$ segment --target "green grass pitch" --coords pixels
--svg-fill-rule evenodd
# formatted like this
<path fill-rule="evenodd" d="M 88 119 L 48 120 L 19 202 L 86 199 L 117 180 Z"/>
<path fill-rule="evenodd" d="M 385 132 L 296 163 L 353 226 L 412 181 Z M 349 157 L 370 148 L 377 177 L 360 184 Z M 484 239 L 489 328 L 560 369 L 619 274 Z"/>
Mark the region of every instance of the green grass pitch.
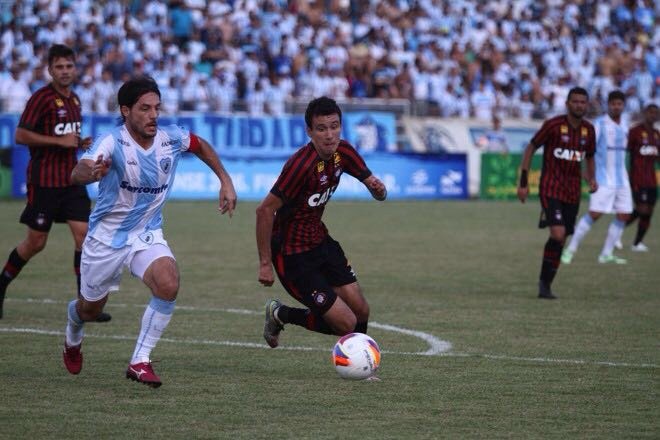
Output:
<path fill-rule="evenodd" d="M 8 290 L 4 318 L 0 322 L 0 439 L 118 438 L 253 439 L 630 438 L 660 438 L 660 344 L 660 220 L 655 219 L 645 241 L 652 251 L 642 255 L 628 250 L 635 227 L 625 230 L 623 257 L 630 259 L 627 266 L 602 266 L 596 262 L 611 216 L 599 220 L 569 266 L 561 266 L 553 288 L 561 299 L 551 302 L 535 298 L 540 259 L 548 231 L 536 229 L 539 203 L 487 202 L 330 202 L 324 218 L 334 238 L 342 243 L 370 303 L 373 323 L 369 331 L 382 347 L 381 382 L 350 382 L 338 378 L 329 360 L 335 338 L 288 326 L 282 334 L 280 349 L 268 349 L 262 339 L 263 305 L 269 296 L 293 303 L 278 283 L 269 289 L 257 283 L 254 202 L 242 202 L 232 220 L 218 215 L 213 202 L 171 202 L 165 208 L 165 234 L 177 258 L 183 280 L 174 316 L 152 358 L 164 384 L 157 391 L 123 378 L 148 298 L 146 287 L 125 272 L 120 292 L 111 296 L 106 310 L 114 316 L 109 324 L 88 324 L 83 348 L 85 363 L 80 376 L 70 376 L 62 365 L 61 354 L 67 302 L 76 295 L 72 266 L 72 241 L 66 225 L 55 225 L 45 250 L 31 261 Z M 24 202 L 0 200 L 0 263 L 24 236 L 24 226 L 17 222 Z"/>

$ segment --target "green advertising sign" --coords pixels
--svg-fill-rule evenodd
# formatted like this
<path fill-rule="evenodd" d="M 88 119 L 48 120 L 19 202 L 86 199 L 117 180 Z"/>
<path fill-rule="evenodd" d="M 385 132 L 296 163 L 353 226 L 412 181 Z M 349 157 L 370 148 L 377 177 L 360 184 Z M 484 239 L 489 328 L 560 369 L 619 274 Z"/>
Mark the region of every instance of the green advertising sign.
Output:
<path fill-rule="evenodd" d="M 512 200 L 517 198 L 518 169 L 520 165 L 522 154 L 518 153 L 503 154 L 499 153 L 483 153 L 481 156 L 481 172 L 480 195 L 481 199 L 508 200 Z M 538 185 L 540 178 L 542 159 L 541 155 L 534 155 L 528 176 L 529 188 L 529 197 L 538 197 Z"/>
<path fill-rule="evenodd" d="M 483 153 L 481 156 L 481 171 L 480 198 L 484 199 L 501 200 L 512 200 L 517 199 L 518 170 L 523 155 L 519 153 L 501 154 L 503 153 Z M 542 158 L 541 154 L 534 154 L 528 177 L 529 187 L 529 197 L 538 197 L 538 188 L 541 174 Z M 589 195 L 587 183 L 582 181 L 582 190 L 583 196 Z M 660 173 L 659 166 L 656 166 L 657 173 L 660 181 Z"/>

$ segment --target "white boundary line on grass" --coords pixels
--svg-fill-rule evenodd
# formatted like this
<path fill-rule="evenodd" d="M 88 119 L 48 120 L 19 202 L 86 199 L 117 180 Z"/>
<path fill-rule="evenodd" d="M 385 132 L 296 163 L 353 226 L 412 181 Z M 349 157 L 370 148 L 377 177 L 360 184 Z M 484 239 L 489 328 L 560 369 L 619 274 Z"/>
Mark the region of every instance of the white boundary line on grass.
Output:
<path fill-rule="evenodd" d="M 429 350 L 421 352 L 397 352 L 383 350 L 384 354 L 430 356 L 463 357 L 482 358 L 492 360 L 517 361 L 535 363 L 542 363 L 580 365 L 591 365 L 612 367 L 648 368 L 657 369 L 660 365 L 649 363 L 635 363 L 604 361 L 597 361 L 574 359 L 562 359 L 538 357 L 524 357 L 483 353 L 469 353 L 451 352 L 452 344 L 427 333 L 375 322 L 370 322 L 370 326 L 384 330 L 416 337 L 425 341 L 429 344 Z M 208 345 L 271 349 L 267 344 L 245 342 L 189 339 L 160 338 L 163 342 L 196 345 Z M 0 333 L 22 333 L 43 335 L 64 336 L 65 332 L 61 331 L 30 328 L 0 327 Z M 177 309 L 192 311 L 204 311 L 259 315 L 264 312 L 242 309 L 220 308 L 200 308 L 188 306 L 177 306 Z M 64 304 L 68 302 L 48 299 L 31 299 L 7 299 L 11 301 L 44 304 Z M 88 333 L 86 337 L 117 340 L 135 340 L 135 336 L 107 335 Z M 328 351 L 325 349 L 317 347 L 294 346 L 280 346 L 279 350 L 298 351 Z M 135 307 L 144 308 L 143 304 L 119 304 L 111 304 L 112 307 Z"/>
<path fill-rule="evenodd" d="M 418 352 L 393 352 L 383 351 L 384 353 L 401 354 L 408 354 L 432 356 L 445 353 L 451 350 L 452 346 L 450 342 L 442 340 L 430 334 L 418 331 L 410 330 L 386 324 L 382 324 L 375 322 L 369 322 L 371 327 L 393 332 L 412 336 L 421 339 L 427 343 L 429 347 L 426 351 Z M 213 312 L 221 312 L 251 315 L 261 315 L 263 312 L 244 309 L 226 308 L 203 308 L 188 306 L 177 306 L 177 310 Z M 199 344 L 233 346 L 257 347 L 270 348 L 265 344 L 261 344 L 244 342 L 197 340 L 185 340 L 192 344 Z M 59 304 L 64 305 L 69 303 L 66 301 L 47 299 L 19 298 L 12 298 L 7 301 L 23 302 L 39 304 Z M 144 309 L 145 304 L 135 304 L 113 303 L 107 306 L 125 308 L 131 307 Z M 317 348 L 305 347 L 281 347 L 293 350 L 317 350 Z M 19 329 L 29 333 L 36 333 L 41 334 L 39 329 Z M 161 338 L 161 340 L 171 342 L 184 342 L 184 340 L 180 340 Z M 89 334 L 87 336 L 110 338 L 111 336 L 104 336 Z M 135 339 L 121 336 L 117 339 Z M 47 333 L 51 330 L 43 330 Z M 5 331 L 2 327 L 0 331 Z"/>

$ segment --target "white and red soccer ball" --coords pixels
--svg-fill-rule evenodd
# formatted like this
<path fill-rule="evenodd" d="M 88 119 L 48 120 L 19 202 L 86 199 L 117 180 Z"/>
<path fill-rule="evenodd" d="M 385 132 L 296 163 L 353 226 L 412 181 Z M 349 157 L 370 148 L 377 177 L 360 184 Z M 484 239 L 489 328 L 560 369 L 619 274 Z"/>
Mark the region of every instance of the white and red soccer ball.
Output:
<path fill-rule="evenodd" d="M 380 365 L 381 357 L 380 348 L 374 339 L 367 335 L 362 333 L 350 333 L 340 338 L 335 345 L 332 352 L 332 361 L 339 376 L 345 379 L 358 380 L 367 379 L 374 376 Z"/>

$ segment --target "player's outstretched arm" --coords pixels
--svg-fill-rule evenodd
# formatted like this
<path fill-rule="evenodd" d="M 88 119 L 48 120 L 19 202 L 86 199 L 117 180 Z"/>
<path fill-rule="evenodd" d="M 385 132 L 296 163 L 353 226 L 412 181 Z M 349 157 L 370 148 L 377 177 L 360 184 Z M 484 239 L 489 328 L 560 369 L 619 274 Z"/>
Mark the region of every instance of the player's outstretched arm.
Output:
<path fill-rule="evenodd" d="M 528 174 L 531 163 L 532 157 L 536 148 L 531 142 L 526 147 L 523 154 L 520 167 L 520 176 L 519 181 L 517 187 L 517 195 L 519 199 L 522 203 L 525 203 L 529 192 L 528 183 Z"/>
<path fill-rule="evenodd" d="M 379 201 L 384 201 L 387 196 L 387 190 L 383 182 L 372 174 L 372 175 L 363 180 L 363 183 L 370 192 L 373 198 Z"/>
<path fill-rule="evenodd" d="M 256 238 L 259 260 L 258 281 L 265 286 L 272 286 L 274 282 L 274 275 L 271 261 L 272 257 L 271 248 L 272 229 L 276 212 L 283 204 L 282 200 L 270 192 L 256 209 Z"/>
<path fill-rule="evenodd" d="M 198 137 L 200 144 L 200 149 L 194 153 L 208 166 L 209 166 L 220 180 L 221 186 L 219 194 L 219 210 L 221 214 L 229 213 L 231 218 L 237 203 L 237 196 L 230 176 L 225 169 L 220 159 L 212 146 L 205 140 Z"/>
<path fill-rule="evenodd" d="M 71 180 L 73 184 L 82 185 L 98 181 L 108 174 L 109 171 L 112 164 L 112 158 L 103 159 L 103 155 L 99 155 L 95 161 L 88 159 L 81 159 L 74 168 L 71 175 Z"/>

